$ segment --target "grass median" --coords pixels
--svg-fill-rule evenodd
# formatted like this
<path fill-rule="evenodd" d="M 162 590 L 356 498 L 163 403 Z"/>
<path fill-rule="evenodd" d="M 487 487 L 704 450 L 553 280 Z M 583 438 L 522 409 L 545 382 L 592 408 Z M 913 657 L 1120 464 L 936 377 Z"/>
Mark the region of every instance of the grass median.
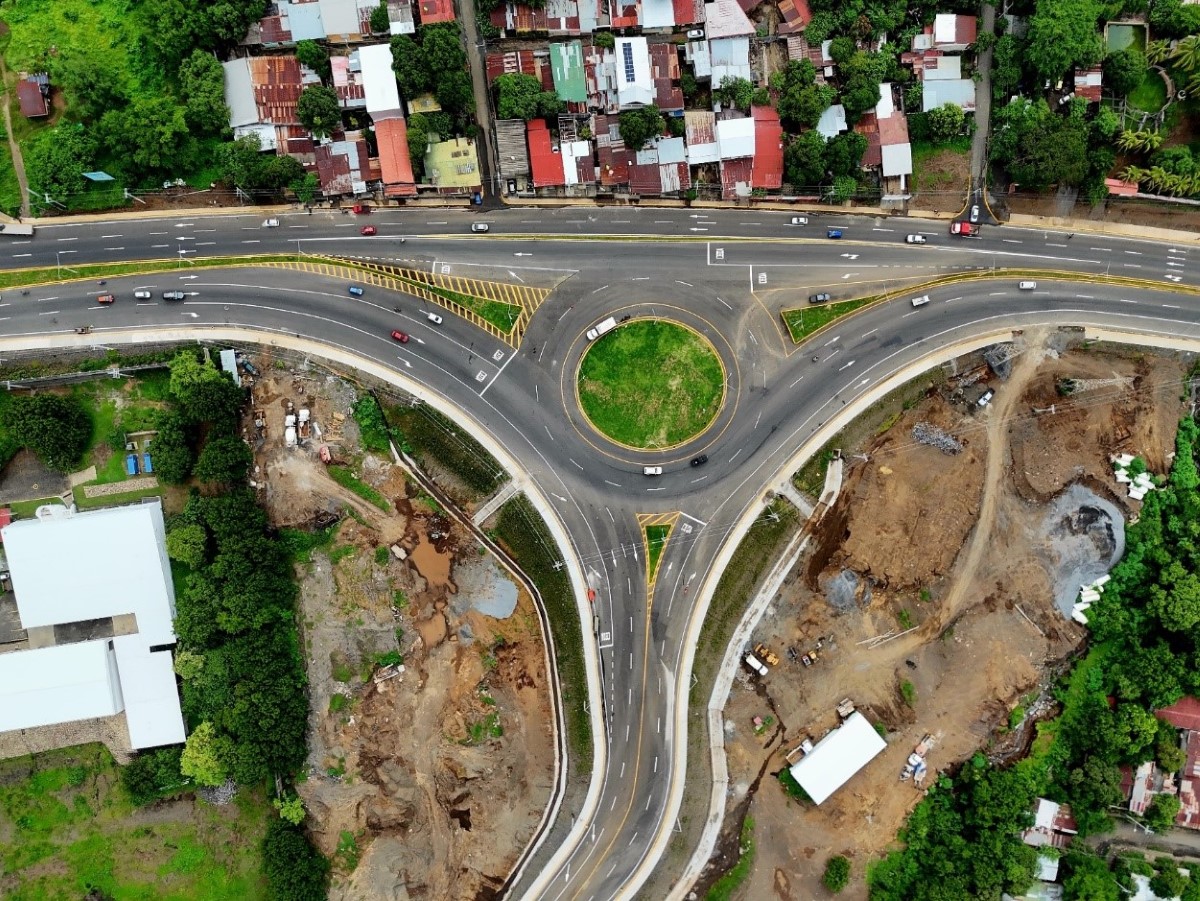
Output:
<path fill-rule="evenodd" d="M 595 429 L 620 444 L 636 448 L 660 448 L 678 445 L 706 429 L 714 421 L 724 400 L 725 379 L 721 361 L 711 343 L 691 329 L 672 322 L 644 319 L 622 325 L 595 342 L 586 352 L 578 372 L 578 394 L 581 407 Z"/>

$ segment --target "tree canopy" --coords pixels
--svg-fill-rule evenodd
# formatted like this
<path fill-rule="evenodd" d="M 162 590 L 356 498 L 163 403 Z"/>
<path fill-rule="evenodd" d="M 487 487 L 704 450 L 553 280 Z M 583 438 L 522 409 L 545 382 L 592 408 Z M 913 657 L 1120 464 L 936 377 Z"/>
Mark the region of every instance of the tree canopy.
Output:
<path fill-rule="evenodd" d="M 1024 56 L 1026 64 L 1038 78 L 1054 83 L 1073 67 L 1090 67 L 1103 59 L 1103 40 L 1096 26 L 1104 7 L 1098 0 L 1038 0 L 1034 15 L 1030 18 L 1028 32 L 1024 41 Z"/>
<path fill-rule="evenodd" d="M 497 99 L 497 119 L 522 119 L 527 121 L 535 118 L 556 116 L 564 107 L 555 92 L 543 90 L 541 81 L 535 77 L 519 73 L 499 75 L 494 83 Z"/>
<path fill-rule="evenodd" d="M 316 137 L 326 137 L 341 126 L 341 107 L 337 96 L 333 89 L 325 86 L 312 84 L 308 86 L 301 92 L 297 105 L 297 115 L 301 123 Z"/>
<path fill-rule="evenodd" d="M 1108 54 L 1103 62 L 1103 83 L 1113 93 L 1120 96 L 1126 95 L 1139 86 L 1147 74 L 1147 61 L 1145 55 L 1135 48 L 1131 47 L 1126 49 Z"/>
<path fill-rule="evenodd" d="M 818 186 L 824 181 L 826 172 L 825 152 L 826 148 L 826 140 L 818 131 L 810 130 L 801 134 L 789 142 L 785 147 L 784 162 L 786 181 L 797 191 Z"/>
<path fill-rule="evenodd" d="M 6 414 L 8 431 L 13 434 L 47 466 L 63 472 L 70 471 L 78 465 L 91 439 L 93 424 L 81 403 L 73 397 L 50 394 L 36 394 L 14 398 Z"/>
<path fill-rule="evenodd" d="M 665 121 L 657 106 L 650 105 L 637 109 L 627 110 L 620 113 L 618 122 L 620 134 L 626 146 L 633 150 L 640 150 L 649 142 L 663 133 L 665 126 Z"/>

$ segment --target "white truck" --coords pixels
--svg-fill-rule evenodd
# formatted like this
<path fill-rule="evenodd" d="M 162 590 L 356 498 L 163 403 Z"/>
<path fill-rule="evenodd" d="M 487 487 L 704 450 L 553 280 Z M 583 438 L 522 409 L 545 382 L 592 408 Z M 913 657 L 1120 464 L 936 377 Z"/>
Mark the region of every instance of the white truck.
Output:
<path fill-rule="evenodd" d="M 766 676 L 769 671 L 768 667 L 753 654 L 747 654 L 744 659 L 748 667 L 760 676 Z"/>
<path fill-rule="evenodd" d="M 594 327 L 586 331 L 585 335 L 589 341 L 595 340 L 615 328 L 617 324 L 615 317 L 610 316 L 599 323 Z"/>
<path fill-rule="evenodd" d="M 13 222 L 0 223 L 0 234 L 7 236 L 33 236 L 35 230 L 33 225 Z"/>

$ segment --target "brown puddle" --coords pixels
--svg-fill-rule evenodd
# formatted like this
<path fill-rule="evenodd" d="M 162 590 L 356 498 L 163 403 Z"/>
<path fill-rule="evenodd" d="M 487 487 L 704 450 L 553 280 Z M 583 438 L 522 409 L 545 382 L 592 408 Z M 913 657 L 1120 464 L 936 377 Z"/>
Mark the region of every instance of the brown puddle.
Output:
<path fill-rule="evenodd" d="M 437 587 L 448 587 L 453 591 L 454 587 L 450 580 L 450 572 L 452 561 L 452 554 L 439 553 L 424 531 L 418 531 L 419 542 L 410 554 L 410 558 L 421 575 L 426 581 L 431 589 Z"/>

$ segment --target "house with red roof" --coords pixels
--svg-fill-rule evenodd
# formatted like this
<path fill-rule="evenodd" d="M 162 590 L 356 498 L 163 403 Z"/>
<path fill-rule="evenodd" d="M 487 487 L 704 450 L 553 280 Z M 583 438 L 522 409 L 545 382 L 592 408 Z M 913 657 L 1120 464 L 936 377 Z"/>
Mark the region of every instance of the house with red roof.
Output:
<path fill-rule="evenodd" d="M 754 123 L 754 158 L 751 185 L 753 189 L 776 190 L 781 189 L 783 174 L 783 132 L 778 114 L 774 108 L 766 106 L 756 106 L 751 109 Z"/>
<path fill-rule="evenodd" d="M 453 0 L 421 0 L 418 4 L 419 20 L 422 25 L 426 25 L 454 21 L 456 17 L 454 11 Z"/>
<path fill-rule="evenodd" d="M 1194 697 L 1186 696 L 1168 707 L 1161 708 L 1155 711 L 1155 716 L 1178 729 L 1195 730 L 1200 730 L 1200 700 Z"/>
<path fill-rule="evenodd" d="M 44 117 L 48 115 L 49 78 L 47 73 L 37 73 L 32 75 L 23 74 L 17 85 L 17 93 L 21 114 L 31 119 Z"/>

